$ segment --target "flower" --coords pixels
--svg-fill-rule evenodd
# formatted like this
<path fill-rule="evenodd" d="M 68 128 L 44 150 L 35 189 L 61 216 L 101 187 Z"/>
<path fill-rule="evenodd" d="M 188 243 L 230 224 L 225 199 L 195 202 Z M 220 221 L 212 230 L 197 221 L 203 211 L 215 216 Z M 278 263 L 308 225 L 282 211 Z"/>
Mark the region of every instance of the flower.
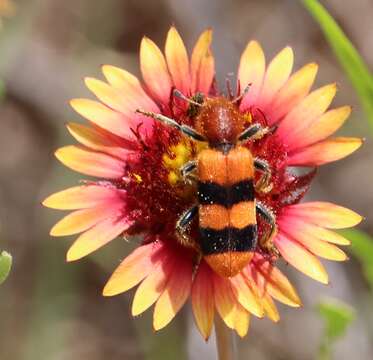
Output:
<path fill-rule="evenodd" d="M 210 49 L 213 33 L 208 29 L 199 37 L 189 61 L 185 45 L 174 26 L 168 33 L 164 56 L 156 44 L 146 37 L 141 41 L 140 62 L 144 85 L 133 74 L 106 64 L 102 69 L 107 82 L 89 78 L 85 80 L 87 86 L 99 100 L 77 99 L 71 101 L 72 107 L 89 121 L 89 126 L 73 123 L 68 124 L 68 131 L 82 145 L 70 145 L 57 150 L 56 156 L 65 166 L 84 174 L 100 178 L 52 195 L 43 202 L 49 208 L 74 211 L 56 224 L 50 232 L 54 237 L 82 233 L 67 252 L 67 261 L 77 260 L 93 252 L 118 236 L 128 237 L 141 234 L 143 241 L 117 268 L 103 290 L 105 296 L 120 294 L 138 285 L 132 305 L 132 314 L 136 316 L 155 304 L 153 325 L 155 330 L 166 327 L 190 296 L 196 324 L 205 340 L 211 333 L 215 310 L 227 325 L 243 337 L 248 331 L 250 314 L 278 321 L 279 315 L 273 299 L 294 307 L 302 305 L 298 293 L 275 264 L 281 258 L 310 277 L 323 283 L 328 283 L 328 276 L 318 257 L 339 261 L 347 260 L 347 255 L 335 245 L 348 245 L 349 241 L 332 230 L 354 226 L 362 220 L 359 215 L 343 207 L 324 202 L 299 203 L 307 191 L 315 171 L 300 175 L 288 168 L 293 166 L 314 167 L 340 159 L 354 152 L 362 143 L 358 138 L 327 138 L 344 123 L 350 113 L 350 107 L 345 106 L 327 111 L 336 92 L 335 83 L 310 92 L 318 67 L 312 63 L 303 67 L 292 75 L 293 53 L 289 46 L 278 53 L 266 68 L 263 50 L 256 41 L 249 42 L 241 58 L 238 73 L 238 87 L 243 97 L 237 104 L 248 125 L 257 123 L 271 127 L 271 131 L 260 139 L 244 144 L 256 156 L 267 161 L 272 171 L 271 186 L 255 195 L 276 217 L 278 232 L 274 240 L 274 251 L 269 252 L 258 246 L 250 262 L 234 277 L 222 277 L 212 269 L 194 248 L 183 245 L 176 236 L 175 227 L 179 216 L 194 203 L 195 187 L 182 179 L 179 168 L 194 157 L 207 145 L 183 136 L 178 130 L 135 111 L 139 109 L 165 115 L 193 128 L 197 107 L 174 94 L 174 88 L 196 102 L 201 95 L 212 97 L 221 95 L 214 80 L 214 58 Z M 268 225 L 257 215 L 259 239 L 268 231 Z M 196 224 L 189 230 L 197 238 Z M 243 92 L 246 84 L 252 84 L 247 94 Z"/>
<path fill-rule="evenodd" d="M 15 15 L 16 10 L 16 6 L 13 2 L 12 0 L 0 0 L 0 17 L 11 17 Z M 0 26 L 2 25 L 2 21 L 0 19 Z"/>

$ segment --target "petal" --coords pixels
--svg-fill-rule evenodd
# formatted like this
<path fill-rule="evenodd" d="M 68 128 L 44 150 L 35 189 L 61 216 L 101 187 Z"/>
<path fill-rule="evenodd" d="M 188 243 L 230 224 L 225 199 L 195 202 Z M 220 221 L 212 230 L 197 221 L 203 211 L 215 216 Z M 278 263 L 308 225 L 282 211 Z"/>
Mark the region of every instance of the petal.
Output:
<path fill-rule="evenodd" d="M 156 303 L 154 310 L 153 327 L 155 330 L 159 330 L 168 325 L 185 303 L 190 293 L 192 282 L 192 261 L 182 260 L 183 261 L 178 261 L 175 270 L 170 274 L 170 278 L 164 291 Z"/>
<path fill-rule="evenodd" d="M 322 264 L 320 262 L 314 255 L 301 245 L 291 240 L 282 234 L 278 234 L 275 240 L 275 244 L 278 249 L 285 260 L 300 271 L 312 278 L 324 284 L 328 284 L 328 275 Z"/>
<path fill-rule="evenodd" d="M 102 81 L 91 78 L 86 78 L 85 81 L 87 87 L 95 94 L 98 99 L 110 108 L 122 114 L 123 118 L 126 124 L 127 128 L 136 128 L 141 121 L 142 125 L 140 129 L 150 131 L 154 122 L 151 118 L 136 114 L 136 110 L 140 108 L 144 108 L 149 111 L 158 111 L 158 109 L 153 102 L 153 104 L 148 101 L 144 101 L 143 95 L 132 91 L 130 86 L 126 89 L 118 89 Z"/>
<path fill-rule="evenodd" d="M 158 260 L 157 266 L 153 266 L 153 270 L 142 282 L 137 289 L 133 300 L 132 307 L 132 315 L 136 316 L 140 314 L 146 310 L 155 303 L 163 292 L 165 291 L 166 285 L 170 277 L 172 272 L 176 270 L 173 261 L 165 257 L 161 260 L 163 261 Z"/>
<path fill-rule="evenodd" d="M 68 130 L 73 137 L 83 145 L 93 150 L 99 151 L 126 160 L 130 151 L 120 146 L 116 143 L 108 136 L 106 136 L 97 129 L 89 127 L 76 123 L 68 123 L 67 126 Z"/>
<path fill-rule="evenodd" d="M 73 187 L 53 194 L 43 201 L 43 205 L 50 208 L 62 210 L 71 210 L 95 207 L 105 202 L 109 202 L 120 197 L 120 193 L 116 189 L 109 187 L 94 185 L 85 185 L 81 186 Z"/>
<path fill-rule="evenodd" d="M 90 151 L 81 147 L 75 146 L 66 146 L 57 150 L 55 154 L 58 160 L 62 162 L 66 166 L 74 170 L 87 175 L 113 179 L 121 178 L 125 167 L 125 163 L 108 155 L 101 153 Z"/>
<path fill-rule="evenodd" d="M 262 305 L 257 295 L 250 286 L 249 282 L 245 279 L 241 273 L 236 276 L 231 278 L 232 288 L 237 300 L 245 309 L 253 314 L 258 317 L 264 317 L 264 310 Z"/>
<path fill-rule="evenodd" d="M 88 120 L 92 122 L 98 126 L 110 132 L 126 139 L 133 139 L 133 134 L 130 129 L 130 126 L 134 123 L 126 121 L 123 114 L 119 113 L 100 103 L 99 102 L 87 99 L 74 99 L 70 101 L 70 105 L 72 106 L 75 111 Z"/>
<path fill-rule="evenodd" d="M 191 71 L 192 81 L 191 90 L 192 94 L 193 94 L 199 91 L 205 94 L 208 94 L 212 84 L 213 79 L 215 75 L 215 67 L 214 58 L 211 51 L 210 47 L 212 40 L 212 30 L 207 30 L 201 34 L 193 50 L 191 61 Z"/>
<path fill-rule="evenodd" d="M 215 307 L 214 298 L 214 293 L 213 284 L 211 280 L 212 272 L 208 266 L 203 261 L 198 269 L 196 276 L 193 282 L 191 297 L 194 317 L 198 328 L 201 334 L 207 342 L 207 340 L 211 333 L 212 328 L 214 319 L 214 305 Z"/>
<path fill-rule="evenodd" d="M 277 122 L 299 103 L 309 92 L 315 79 L 318 68 L 317 64 L 311 63 L 302 68 L 292 75 L 282 88 L 279 91 L 272 101 L 266 108 L 266 113 L 267 119 L 270 125 Z"/>
<path fill-rule="evenodd" d="M 312 236 L 318 239 L 331 243 L 339 245 L 350 245 L 350 241 L 341 235 L 335 232 L 326 229 L 322 227 L 317 226 L 310 223 L 299 220 L 299 218 L 295 217 L 287 216 L 285 219 L 286 222 L 291 223 L 291 227 L 303 232 L 306 236 Z M 280 230 L 284 230 L 281 218 L 278 218 L 278 224 L 280 224 Z"/>
<path fill-rule="evenodd" d="M 284 211 L 284 216 L 289 216 L 296 217 L 303 221 L 312 223 L 319 226 L 334 229 L 341 229 L 355 226 L 362 221 L 362 217 L 353 211 L 349 209 L 327 202 L 308 202 L 305 203 L 287 206 Z"/>
<path fill-rule="evenodd" d="M 327 111 L 326 113 L 319 117 L 314 119 L 314 121 L 304 130 L 292 135 L 291 139 L 286 140 L 287 144 L 288 151 L 292 151 L 296 149 L 303 148 L 309 145 L 313 144 L 317 142 L 325 139 L 331 135 L 339 129 L 344 123 L 349 116 L 351 112 L 351 106 L 344 106 L 338 108 Z"/>
<path fill-rule="evenodd" d="M 248 269 L 252 270 L 248 274 L 255 280 L 259 288 L 264 290 L 262 296 L 265 296 L 266 292 L 277 300 L 289 306 L 298 307 L 302 304 L 297 292 L 284 274 L 276 267 L 272 265 L 260 255 L 257 255 Z"/>
<path fill-rule="evenodd" d="M 250 321 L 250 315 L 248 311 L 242 306 L 239 304 L 237 304 L 235 310 L 235 315 L 234 328 L 238 335 L 242 338 L 246 336 L 248 332 Z"/>
<path fill-rule="evenodd" d="M 265 294 L 262 299 L 263 307 L 264 307 L 265 315 L 269 317 L 268 318 L 274 322 L 278 322 L 280 320 L 280 316 L 276 306 L 273 301 L 271 297 L 267 294 Z"/>
<path fill-rule="evenodd" d="M 126 104 L 125 97 L 118 90 L 104 82 L 96 79 L 87 77 L 85 79 L 85 83 L 88 89 L 102 102 L 114 110 L 119 112 L 126 113 L 128 112 L 128 105 Z"/>
<path fill-rule="evenodd" d="M 329 260 L 338 261 L 344 261 L 348 259 L 347 255 L 343 251 L 337 247 L 327 242 L 322 241 L 314 237 L 307 236 L 301 233 L 293 238 L 306 248 L 311 251 L 315 255 Z"/>
<path fill-rule="evenodd" d="M 108 65 L 104 65 L 102 68 L 103 73 L 108 82 L 116 89 L 120 91 L 121 93 L 126 95 L 126 101 L 131 100 L 132 105 L 143 108 L 149 111 L 159 112 L 159 109 L 152 99 L 148 96 L 142 87 L 140 82 L 135 76 L 128 72 L 120 68 Z"/>
<path fill-rule="evenodd" d="M 115 238 L 128 229 L 131 223 L 124 219 L 113 218 L 109 218 L 96 225 L 90 229 L 79 236 L 78 238 L 69 249 L 67 253 L 67 261 L 74 261 L 79 259 L 93 252 L 106 244 Z"/>
<path fill-rule="evenodd" d="M 170 94 L 172 86 L 172 82 L 164 56 L 160 50 L 154 42 L 146 37 L 144 37 L 141 43 L 140 50 L 140 59 L 141 71 L 145 82 L 148 88 L 156 100 L 157 100 L 164 104 L 168 104 L 169 102 Z"/>
<path fill-rule="evenodd" d="M 308 128 L 312 122 L 324 113 L 331 103 L 336 93 L 336 84 L 330 84 L 312 92 L 305 98 L 294 108 L 292 109 L 280 123 L 276 133 L 286 144 L 291 144 L 293 140 L 293 136 L 298 133 L 308 131 Z"/>
<path fill-rule="evenodd" d="M 232 289 L 230 281 L 215 274 L 213 275 L 214 293 L 215 304 L 217 311 L 225 323 L 229 328 L 234 329 L 235 325 L 236 304 L 235 296 Z"/>
<path fill-rule="evenodd" d="M 64 236 L 76 234 L 87 230 L 93 226 L 109 217 L 121 215 L 120 214 L 123 208 L 123 204 L 119 202 L 108 204 L 103 205 L 92 208 L 84 209 L 76 211 L 68 215 L 58 222 L 51 230 L 50 235 L 55 236 Z"/>
<path fill-rule="evenodd" d="M 282 231 L 289 237 L 295 240 L 300 243 L 314 254 L 321 257 L 331 260 L 338 261 L 344 261 L 348 259 L 347 255 L 343 251 L 337 247 L 316 237 L 315 235 L 309 232 L 305 232 L 302 227 L 298 224 L 290 221 L 279 221 L 279 225 Z"/>
<path fill-rule="evenodd" d="M 255 41 L 250 41 L 243 53 L 241 57 L 240 62 L 238 73 L 238 77 L 240 84 L 241 91 L 249 84 L 251 84 L 250 89 L 247 95 L 242 99 L 240 109 L 243 110 L 247 109 L 256 102 L 258 96 L 261 89 L 265 71 L 265 57 L 262 49 L 259 43 Z"/>
<path fill-rule="evenodd" d="M 266 105 L 271 102 L 274 96 L 280 89 L 285 83 L 288 79 L 291 73 L 293 65 L 294 55 L 292 50 L 290 47 L 286 47 L 275 56 L 268 66 L 264 79 L 263 84 L 258 101 L 259 107 L 265 109 Z"/>
<path fill-rule="evenodd" d="M 189 61 L 187 51 L 183 41 L 175 27 L 171 27 L 168 33 L 165 46 L 165 54 L 169 71 L 172 77 L 173 82 L 174 86 L 184 94 L 188 95 L 190 91 L 190 84 Z"/>
<path fill-rule="evenodd" d="M 156 243 L 148 243 L 150 244 L 140 246 L 134 250 L 131 254 L 124 259 L 114 272 L 103 289 L 103 296 L 113 296 L 119 294 L 128 290 L 140 283 L 144 278 L 150 274 L 157 265 L 159 260 L 161 262 L 164 256 L 162 243 L 160 241 Z"/>
<path fill-rule="evenodd" d="M 338 137 L 333 139 L 325 140 L 305 148 L 289 155 L 288 161 L 288 165 L 299 166 L 319 166 L 331 162 L 339 160 L 349 155 L 358 149 L 362 144 L 363 140 L 359 138 L 345 137 Z"/>

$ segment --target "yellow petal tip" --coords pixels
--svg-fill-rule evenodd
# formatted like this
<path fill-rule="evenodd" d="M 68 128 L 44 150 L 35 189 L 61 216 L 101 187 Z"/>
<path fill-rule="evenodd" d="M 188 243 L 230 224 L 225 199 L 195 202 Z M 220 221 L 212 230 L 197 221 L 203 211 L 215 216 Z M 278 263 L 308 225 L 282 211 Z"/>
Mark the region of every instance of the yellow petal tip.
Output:
<path fill-rule="evenodd" d="M 85 255 L 77 254 L 72 245 L 68 251 L 66 255 L 66 261 L 68 262 L 72 262 L 81 259 Z"/>
<path fill-rule="evenodd" d="M 55 228 L 54 226 L 50 231 L 49 234 L 51 236 L 53 236 L 56 237 L 61 235 L 58 235 L 58 232 Z"/>
<path fill-rule="evenodd" d="M 76 107 L 80 105 L 79 104 L 81 101 L 81 99 L 75 98 L 70 100 L 69 99 L 69 103 L 71 107 L 75 110 L 76 110 Z"/>
<path fill-rule="evenodd" d="M 106 297 L 110 297 L 118 294 L 118 293 L 114 291 L 114 289 L 110 286 L 110 282 L 108 282 L 104 287 L 102 291 L 102 295 Z"/>

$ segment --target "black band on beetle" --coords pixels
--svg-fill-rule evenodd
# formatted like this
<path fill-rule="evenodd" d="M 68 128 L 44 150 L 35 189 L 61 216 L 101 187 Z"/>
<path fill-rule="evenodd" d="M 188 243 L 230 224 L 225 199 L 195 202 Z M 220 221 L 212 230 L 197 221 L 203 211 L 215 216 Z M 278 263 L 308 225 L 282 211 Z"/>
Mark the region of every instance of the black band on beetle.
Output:
<path fill-rule="evenodd" d="M 251 224 L 241 229 L 239 229 L 232 227 L 228 227 L 221 230 L 214 230 L 210 228 L 200 228 L 200 239 L 201 249 L 204 255 L 208 255 L 233 251 L 242 252 L 252 251 L 256 248 L 257 242 L 257 225 Z"/>
<path fill-rule="evenodd" d="M 235 184 L 229 186 L 225 186 L 219 185 L 213 182 L 198 182 L 198 197 L 199 203 L 205 205 L 214 204 L 218 204 L 224 206 L 228 208 L 235 204 L 245 201 L 254 201 L 254 190 L 253 179 L 249 179 L 238 182 Z"/>

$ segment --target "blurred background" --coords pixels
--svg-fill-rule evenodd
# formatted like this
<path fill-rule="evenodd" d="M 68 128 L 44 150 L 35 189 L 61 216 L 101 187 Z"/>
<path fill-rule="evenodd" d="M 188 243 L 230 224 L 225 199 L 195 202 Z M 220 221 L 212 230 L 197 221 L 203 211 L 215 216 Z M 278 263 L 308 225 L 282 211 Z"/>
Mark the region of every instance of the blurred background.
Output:
<path fill-rule="evenodd" d="M 83 83 L 84 76 L 100 77 L 101 64 L 117 65 L 139 75 L 138 53 L 141 37 L 146 34 L 162 47 L 170 25 L 175 24 L 190 49 L 201 31 L 210 26 L 214 31 L 213 51 L 216 58 L 218 80 L 224 79 L 227 73 L 236 72 L 240 54 L 250 38 L 260 40 L 269 59 L 287 44 L 295 50 L 295 69 L 312 60 L 321 65 L 316 85 L 337 81 L 339 90 L 334 106 L 350 104 L 354 107 L 353 115 L 340 133 L 368 138 L 363 147 L 356 153 L 346 159 L 322 168 L 307 198 L 332 201 L 355 210 L 367 218 L 359 228 L 373 235 L 373 142 L 367 120 L 357 96 L 319 27 L 299 1 L 289 0 L 234 1 L 214 0 L 165 0 L 157 1 L 135 0 L 13 0 L 15 11 L 3 12 L 0 30 L 0 78 L 6 88 L 0 108 L 0 249 L 5 249 L 13 255 L 14 263 L 10 276 L 0 289 L 0 360 L 129 359 L 216 359 L 214 337 L 206 344 L 196 332 L 189 303 L 170 326 L 158 333 L 152 331 L 151 310 L 134 320 L 130 315 L 132 292 L 112 298 L 101 297 L 101 290 L 109 275 L 133 246 L 118 239 L 82 261 L 66 264 L 65 253 L 73 238 L 52 238 L 48 235 L 51 227 L 61 216 L 61 212 L 45 209 L 39 204 L 47 195 L 76 184 L 81 177 L 58 163 L 52 154 L 56 148 L 73 142 L 64 125 L 68 121 L 84 121 L 67 105 L 70 98 L 90 96 Z M 316 359 L 324 335 L 325 324 L 315 306 L 325 297 L 336 297 L 354 308 L 355 319 L 335 345 L 332 359 L 373 359 L 373 318 L 371 289 L 360 260 L 352 254 L 349 262 L 341 264 L 323 261 L 330 274 L 331 284 L 325 287 L 286 267 L 286 272 L 299 291 L 305 307 L 298 310 L 279 305 L 281 320 L 277 325 L 265 320 L 252 320 L 248 338 L 236 341 L 237 359 L 305 359 Z M 369 0 L 328 0 L 322 2 L 343 28 L 369 66 L 373 70 L 373 2 Z"/>

